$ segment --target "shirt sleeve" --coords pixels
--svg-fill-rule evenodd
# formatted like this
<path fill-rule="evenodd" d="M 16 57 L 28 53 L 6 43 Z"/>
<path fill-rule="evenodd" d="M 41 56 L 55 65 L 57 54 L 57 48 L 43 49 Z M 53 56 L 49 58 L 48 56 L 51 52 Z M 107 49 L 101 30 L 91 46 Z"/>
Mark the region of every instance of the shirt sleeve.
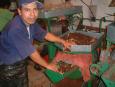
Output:
<path fill-rule="evenodd" d="M 44 41 L 45 37 L 47 33 L 47 31 L 45 31 L 42 27 L 38 26 L 40 25 L 36 23 L 34 27 L 34 39 L 38 40 L 39 41 Z"/>
<path fill-rule="evenodd" d="M 26 58 L 26 57 L 31 55 L 35 50 L 35 48 L 32 44 L 31 40 L 29 40 L 28 36 L 24 30 L 25 29 L 12 29 L 9 33 L 9 37 L 11 40 L 14 47 L 15 47 L 19 54 L 22 58 Z"/>

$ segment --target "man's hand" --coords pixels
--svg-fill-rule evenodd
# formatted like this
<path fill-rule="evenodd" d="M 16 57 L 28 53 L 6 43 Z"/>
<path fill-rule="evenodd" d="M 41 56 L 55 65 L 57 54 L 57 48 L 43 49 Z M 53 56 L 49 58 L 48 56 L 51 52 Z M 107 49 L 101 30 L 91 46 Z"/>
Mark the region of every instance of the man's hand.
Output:
<path fill-rule="evenodd" d="M 76 42 L 70 41 L 63 41 L 62 43 L 64 47 L 64 49 L 70 49 L 71 46 L 76 44 L 74 43 Z"/>
<path fill-rule="evenodd" d="M 50 65 L 49 63 L 47 67 L 46 65 L 46 68 L 56 72 L 58 72 L 58 69 L 56 64 L 52 63 L 50 63 Z"/>

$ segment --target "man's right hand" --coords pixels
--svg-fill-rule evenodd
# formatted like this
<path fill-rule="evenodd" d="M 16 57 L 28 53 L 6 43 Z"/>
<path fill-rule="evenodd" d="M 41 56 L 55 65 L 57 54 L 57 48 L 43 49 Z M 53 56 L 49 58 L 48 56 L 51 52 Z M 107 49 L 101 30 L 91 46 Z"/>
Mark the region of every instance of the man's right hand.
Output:
<path fill-rule="evenodd" d="M 59 72 L 56 64 L 55 63 L 52 63 L 48 64 L 48 66 L 46 68 L 56 72 Z"/>

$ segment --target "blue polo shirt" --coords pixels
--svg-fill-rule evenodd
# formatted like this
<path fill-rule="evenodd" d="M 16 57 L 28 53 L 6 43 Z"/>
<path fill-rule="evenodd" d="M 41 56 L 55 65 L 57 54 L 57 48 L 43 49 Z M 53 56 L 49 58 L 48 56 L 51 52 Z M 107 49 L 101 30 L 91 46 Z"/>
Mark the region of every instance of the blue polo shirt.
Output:
<path fill-rule="evenodd" d="M 3 32 L 1 33 L 0 38 L 0 63 L 3 64 L 12 64 L 25 59 L 26 57 L 30 55 L 35 51 L 35 47 L 32 44 L 33 39 L 40 40 L 38 41 L 43 41 L 45 36 L 47 32 L 40 27 L 37 23 L 35 23 L 29 26 L 30 32 L 30 39 L 29 36 L 26 25 L 24 23 L 22 20 L 22 19 L 19 15 L 17 16 L 8 24 L 6 26 Z"/>

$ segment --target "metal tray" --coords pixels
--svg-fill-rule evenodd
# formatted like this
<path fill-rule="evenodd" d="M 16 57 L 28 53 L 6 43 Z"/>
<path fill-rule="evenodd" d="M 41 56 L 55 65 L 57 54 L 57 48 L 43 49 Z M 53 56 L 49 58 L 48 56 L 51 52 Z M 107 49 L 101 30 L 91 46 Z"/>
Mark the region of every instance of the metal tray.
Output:
<path fill-rule="evenodd" d="M 92 50 L 93 50 L 99 46 L 100 45 L 103 34 L 101 33 L 90 32 L 80 31 L 76 31 L 76 33 L 80 33 L 88 36 L 96 38 L 96 42 L 89 45 L 73 45 L 70 47 L 70 51 L 73 52 L 92 52 Z M 63 46 L 59 44 L 55 43 L 55 45 L 61 49 L 63 49 Z M 61 36 L 61 37 L 69 33 L 71 32 L 67 32 L 65 33 Z"/>

